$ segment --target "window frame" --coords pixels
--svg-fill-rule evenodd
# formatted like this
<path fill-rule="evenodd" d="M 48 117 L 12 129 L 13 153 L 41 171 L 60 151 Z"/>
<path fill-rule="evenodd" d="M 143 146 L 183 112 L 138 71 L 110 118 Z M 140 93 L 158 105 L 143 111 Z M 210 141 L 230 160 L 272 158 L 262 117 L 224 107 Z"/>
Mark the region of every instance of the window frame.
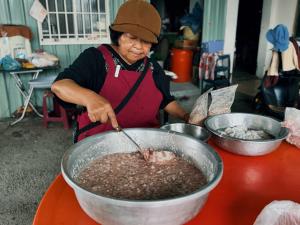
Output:
<path fill-rule="evenodd" d="M 76 0 L 45 0 L 47 6 L 44 6 L 48 12 L 46 17 L 48 20 L 47 24 L 50 38 L 45 38 L 42 28 L 42 23 L 37 20 L 38 26 L 39 40 L 41 45 L 63 45 L 86 44 L 97 44 L 110 43 L 109 29 L 110 21 L 110 9 L 109 0 L 104 0 L 105 6 L 105 12 L 100 12 L 99 0 L 96 0 L 98 4 L 98 11 L 95 13 L 100 17 L 105 14 L 105 31 L 107 35 L 105 37 L 101 37 L 101 31 L 100 33 L 100 37 L 94 39 L 90 39 L 87 37 L 79 37 L 77 21 L 76 16 L 79 14 L 83 14 L 76 9 Z M 59 17 L 63 12 L 66 19 L 67 15 L 73 15 L 74 27 L 74 33 L 69 33 L 66 35 L 75 35 L 75 37 L 68 37 L 60 38 L 60 34 L 61 36 L 59 25 L 57 31 L 59 38 L 55 38 L 51 37 L 51 33 L 50 14 L 56 14 L 56 19 L 59 23 Z M 64 12 L 58 11 L 57 6 L 57 1 L 63 1 L 65 10 Z M 48 1 L 55 1 L 55 7 L 56 5 L 55 11 L 51 11 L 49 15 L 49 6 Z M 66 10 L 66 1 L 72 1 L 72 12 Z M 95 12 L 90 11 L 86 13 L 92 16 Z M 66 23 L 66 27 L 68 33 L 68 27 Z"/>

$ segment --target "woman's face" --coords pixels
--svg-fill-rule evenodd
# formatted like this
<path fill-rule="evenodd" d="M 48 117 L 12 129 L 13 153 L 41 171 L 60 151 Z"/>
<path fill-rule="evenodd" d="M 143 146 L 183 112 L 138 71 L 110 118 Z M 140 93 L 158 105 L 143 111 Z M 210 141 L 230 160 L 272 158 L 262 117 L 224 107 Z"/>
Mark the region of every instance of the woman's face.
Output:
<path fill-rule="evenodd" d="M 144 58 L 149 52 L 152 45 L 150 42 L 148 42 L 144 41 L 139 38 L 128 33 L 124 33 L 120 36 L 119 40 L 119 44 L 118 49 L 119 53 L 121 56 L 127 63 L 132 64 L 139 60 Z"/>

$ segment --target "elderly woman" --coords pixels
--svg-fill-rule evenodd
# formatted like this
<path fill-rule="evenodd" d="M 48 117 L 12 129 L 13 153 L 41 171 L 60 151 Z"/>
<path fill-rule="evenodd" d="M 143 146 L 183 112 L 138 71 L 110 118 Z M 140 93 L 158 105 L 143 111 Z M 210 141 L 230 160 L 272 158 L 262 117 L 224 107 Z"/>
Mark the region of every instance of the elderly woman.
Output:
<path fill-rule="evenodd" d="M 128 0 L 119 9 L 114 22 L 110 27 L 111 45 L 102 44 L 97 48 L 88 48 L 67 68 L 58 76 L 51 89 L 60 100 L 65 107 L 72 105 L 80 105 L 85 107 L 87 110 L 77 117 L 77 130 L 75 134 L 75 142 L 91 135 L 105 131 L 114 129 L 120 126 L 124 128 L 135 127 L 159 127 L 158 114 L 160 109 L 164 109 L 169 114 L 185 121 L 188 119 L 188 114 L 179 106 L 171 95 L 169 90 L 170 82 L 169 78 L 158 64 L 147 56 L 153 44 L 157 43 L 161 27 L 161 19 L 155 8 L 150 4 L 145 1 L 139 0 Z"/>

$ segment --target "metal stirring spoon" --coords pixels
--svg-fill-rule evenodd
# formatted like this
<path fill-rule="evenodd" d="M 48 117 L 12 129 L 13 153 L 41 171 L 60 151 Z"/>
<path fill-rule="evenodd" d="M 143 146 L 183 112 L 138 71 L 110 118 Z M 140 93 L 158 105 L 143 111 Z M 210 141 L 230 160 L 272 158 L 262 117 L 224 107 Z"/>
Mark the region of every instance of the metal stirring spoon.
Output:
<path fill-rule="evenodd" d="M 144 151 L 143 150 L 130 136 L 119 126 L 115 128 L 117 130 L 115 131 L 121 132 L 135 145 L 138 149 L 138 150 L 143 157 L 146 161 L 148 160 L 147 156 L 146 156 Z"/>
<path fill-rule="evenodd" d="M 116 128 L 115 129 L 116 131 L 121 132 L 137 147 L 139 152 L 142 156 L 146 162 L 161 163 L 162 163 L 166 162 L 175 158 L 176 156 L 173 152 L 167 151 L 155 151 L 151 149 L 142 149 L 127 133 L 119 126 Z"/>

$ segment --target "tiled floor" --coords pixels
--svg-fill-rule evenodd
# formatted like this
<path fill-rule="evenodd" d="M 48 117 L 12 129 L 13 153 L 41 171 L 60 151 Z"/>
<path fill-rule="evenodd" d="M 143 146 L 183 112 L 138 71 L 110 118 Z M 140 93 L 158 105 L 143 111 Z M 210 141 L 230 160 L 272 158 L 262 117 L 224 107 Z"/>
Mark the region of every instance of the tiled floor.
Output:
<path fill-rule="evenodd" d="M 235 95 L 235 99 L 231 109 L 234 112 L 240 112 L 255 113 L 255 109 L 253 103 L 254 98 L 258 91 L 259 86 L 261 81 L 254 75 L 248 73 L 242 72 L 234 72 L 232 77 L 233 79 L 232 84 L 239 84 Z M 194 90 L 198 88 L 191 88 L 192 85 L 188 85 L 184 83 L 176 83 L 176 85 L 171 85 L 171 91 L 174 87 L 182 93 L 179 95 L 173 92 L 173 94 L 177 99 L 180 105 L 188 111 L 191 111 L 196 100 L 201 94 L 200 89 Z M 179 122 L 179 119 L 170 118 L 169 122 Z M 177 87 L 182 87 L 181 89 Z M 188 89 L 188 91 L 185 90 Z"/>
<path fill-rule="evenodd" d="M 237 91 L 235 96 L 235 100 L 231 108 L 233 112 L 242 112 L 253 113 L 257 113 L 253 104 L 254 98 L 258 91 L 259 85 L 260 87 L 261 80 L 256 77 L 257 76 L 248 73 L 242 72 L 234 72 L 232 76 L 233 78 L 232 84 L 238 84 L 238 86 Z"/>
<path fill-rule="evenodd" d="M 253 97 L 257 94 L 259 85 L 260 85 L 261 81 L 260 79 L 259 79 L 254 75 L 244 72 L 234 72 L 232 76 L 233 77 L 233 81 L 231 81 L 235 84 L 238 84 L 237 92 L 242 93 Z"/>

